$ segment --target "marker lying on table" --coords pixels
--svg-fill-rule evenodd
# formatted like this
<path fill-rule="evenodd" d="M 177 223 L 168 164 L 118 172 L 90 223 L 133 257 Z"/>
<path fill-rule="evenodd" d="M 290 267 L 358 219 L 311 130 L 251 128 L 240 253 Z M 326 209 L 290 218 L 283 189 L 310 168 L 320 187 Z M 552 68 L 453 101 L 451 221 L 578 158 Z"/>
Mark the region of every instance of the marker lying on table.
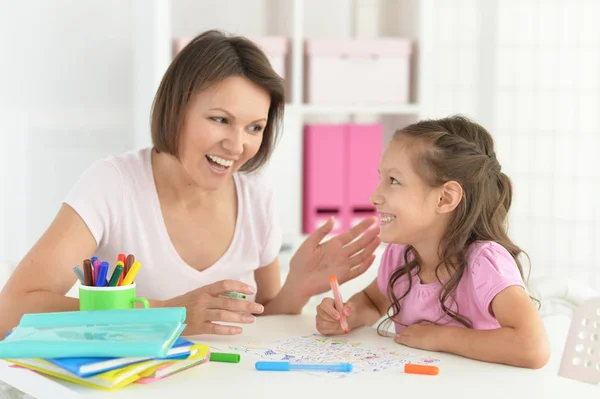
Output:
<path fill-rule="evenodd" d="M 254 364 L 257 371 L 287 371 L 296 370 L 319 371 L 344 372 L 350 372 L 353 368 L 352 364 L 346 363 L 324 364 L 309 364 L 291 363 L 288 361 L 259 361 Z"/>
<path fill-rule="evenodd" d="M 404 373 L 414 374 L 433 375 L 439 375 L 439 370 L 437 366 L 428 365 L 414 364 L 404 364 Z"/>
<path fill-rule="evenodd" d="M 210 355 L 210 361 L 219 362 L 235 363 L 239 363 L 240 359 L 240 355 L 236 353 L 223 353 L 211 352 Z"/>

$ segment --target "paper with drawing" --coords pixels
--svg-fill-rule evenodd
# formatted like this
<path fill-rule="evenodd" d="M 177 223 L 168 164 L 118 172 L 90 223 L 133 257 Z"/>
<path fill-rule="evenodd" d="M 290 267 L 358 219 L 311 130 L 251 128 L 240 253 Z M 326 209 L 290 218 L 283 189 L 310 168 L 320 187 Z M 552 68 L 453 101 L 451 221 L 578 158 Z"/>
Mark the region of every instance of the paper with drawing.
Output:
<path fill-rule="evenodd" d="M 398 349 L 368 347 L 358 342 L 353 342 L 344 338 L 322 336 L 318 334 L 300 336 L 264 343 L 250 343 L 242 345 L 228 347 L 229 350 L 235 351 L 245 354 L 252 355 L 262 360 L 269 360 L 274 361 L 285 360 L 298 363 L 330 363 L 345 362 L 353 364 L 353 371 L 349 373 L 339 373 L 333 372 L 327 373 L 339 376 L 364 372 L 378 372 L 390 369 L 401 369 L 405 363 L 428 364 L 438 363 L 439 359 L 421 356 Z"/>

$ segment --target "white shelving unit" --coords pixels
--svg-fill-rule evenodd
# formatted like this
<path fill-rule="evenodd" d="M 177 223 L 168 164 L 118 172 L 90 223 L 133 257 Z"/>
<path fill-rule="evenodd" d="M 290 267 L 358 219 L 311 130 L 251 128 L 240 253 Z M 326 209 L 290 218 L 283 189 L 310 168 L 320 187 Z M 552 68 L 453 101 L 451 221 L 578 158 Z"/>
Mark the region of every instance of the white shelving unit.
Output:
<path fill-rule="evenodd" d="M 255 0 L 250 6 L 246 0 L 205 0 L 201 2 L 189 0 L 135 0 L 136 13 L 135 102 L 135 145 L 139 147 L 150 145 L 149 114 L 153 96 L 163 74 L 171 60 L 171 41 L 176 36 L 193 36 L 207 29 L 216 28 L 244 35 L 284 35 L 290 38 L 290 66 L 291 96 L 286 107 L 283 132 L 268 169 L 277 186 L 277 199 L 280 221 L 284 234 L 284 246 L 293 250 L 302 240 L 302 141 L 303 127 L 306 123 L 350 120 L 361 121 L 382 120 L 388 137 L 397 129 L 425 114 L 428 95 L 426 63 L 430 37 L 427 19 L 432 0 L 332 0 L 325 2 L 318 0 Z M 393 105 L 317 105 L 304 103 L 304 43 L 307 38 L 339 38 L 352 36 L 363 37 L 390 36 L 404 37 L 413 40 L 410 103 Z M 327 20 L 326 15 L 332 15 L 331 20 Z M 216 13 L 226 9 L 228 13 Z"/>

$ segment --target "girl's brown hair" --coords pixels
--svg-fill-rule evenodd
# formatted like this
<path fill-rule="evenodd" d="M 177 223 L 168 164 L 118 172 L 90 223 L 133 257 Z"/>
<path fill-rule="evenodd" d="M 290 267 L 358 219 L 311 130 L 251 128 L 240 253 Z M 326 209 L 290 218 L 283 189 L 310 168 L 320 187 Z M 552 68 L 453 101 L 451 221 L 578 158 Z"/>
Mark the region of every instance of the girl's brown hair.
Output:
<path fill-rule="evenodd" d="M 151 121 L 151 131 L 154 148 L 158 151 L 179 157 L 179 137 L 189 102 L 193 95 L 231 76 L 243 76 L 269 93 L 271 102 L 268 113 L 268 120 L 264 130 L 261 145 L 256 155 L 240 168 L 241 171 L 252 171 L 258 169 L 268 161 L 277 140 L 283 115 L 285 101 L 283 80 L 273 69 L 266 55 L 251 41 L 241 36 L 231 36 L 216 30 L 209 30 L 195 37 L 173 60 L 162 79 L 153 102 Z"/>
<path fill-rule="evenodd" d="M 463 116 L 455 116 L 436 120 L 424 120 L 408 126 L 396 132 L 394 138 L 407 137 L 423 145 L 412 147 L 419 151 L 413 158 L 417 172 L 431 187 L 438 187 L 449 181 L 457 181 L 463 188 L 463 197 L 456 209 L 452 220 L 438 250 L 440 261 L 435 270 L 436 277 L 443 286 L 439 298 L 443 312 L 452 319 L 470 328 L 471 321 L 460 315 L 454 294 L 465 271 L 467 250 L 472 243 L 480 240 L 496 242 L 506 248 L 514 259 L 524 281 L 523 269 L 518 257 L 522 254 L 528 255 L 509 239 L 507 215 L 512 202 L 512 184 L 507 175 L 502 172 L 494 150 L 494 143 L 491 135 L 485 128 Z M 404 255 L 404 265 L 392 273 L 388 285 L 388 295 L 392 302 L 385 322 L 390 322 L 400 313 L 402 300 L 412 288 L 414 273 L 419 271 L 419 255 L 412 246 L 407 246 Z M 394 292 L 394 284 L 405 274 L 408 278 L 408 287 L 404 293 L 398 297 Z M 440 278 L 441 268 L 447 268 L 451 276 L 444 284 Z"/>

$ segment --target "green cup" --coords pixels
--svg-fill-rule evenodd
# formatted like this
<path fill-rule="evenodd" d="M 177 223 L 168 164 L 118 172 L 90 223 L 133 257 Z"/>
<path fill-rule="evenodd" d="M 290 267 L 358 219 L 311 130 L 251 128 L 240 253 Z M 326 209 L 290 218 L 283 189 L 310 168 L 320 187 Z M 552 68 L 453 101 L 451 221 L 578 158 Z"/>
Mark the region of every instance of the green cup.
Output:
<path fill-rule="evenodd" d="M 137 302 L 142 303 L 144 308 L 149 308 L 149 301 L 145 298 L 136 298 L 136 285 L 133 283 L 129 285 L 112 287 L 100 287 L 79 285 L 79 307 L 81 311 L 94 310 L 105 310 L 134 309 Z"/>

